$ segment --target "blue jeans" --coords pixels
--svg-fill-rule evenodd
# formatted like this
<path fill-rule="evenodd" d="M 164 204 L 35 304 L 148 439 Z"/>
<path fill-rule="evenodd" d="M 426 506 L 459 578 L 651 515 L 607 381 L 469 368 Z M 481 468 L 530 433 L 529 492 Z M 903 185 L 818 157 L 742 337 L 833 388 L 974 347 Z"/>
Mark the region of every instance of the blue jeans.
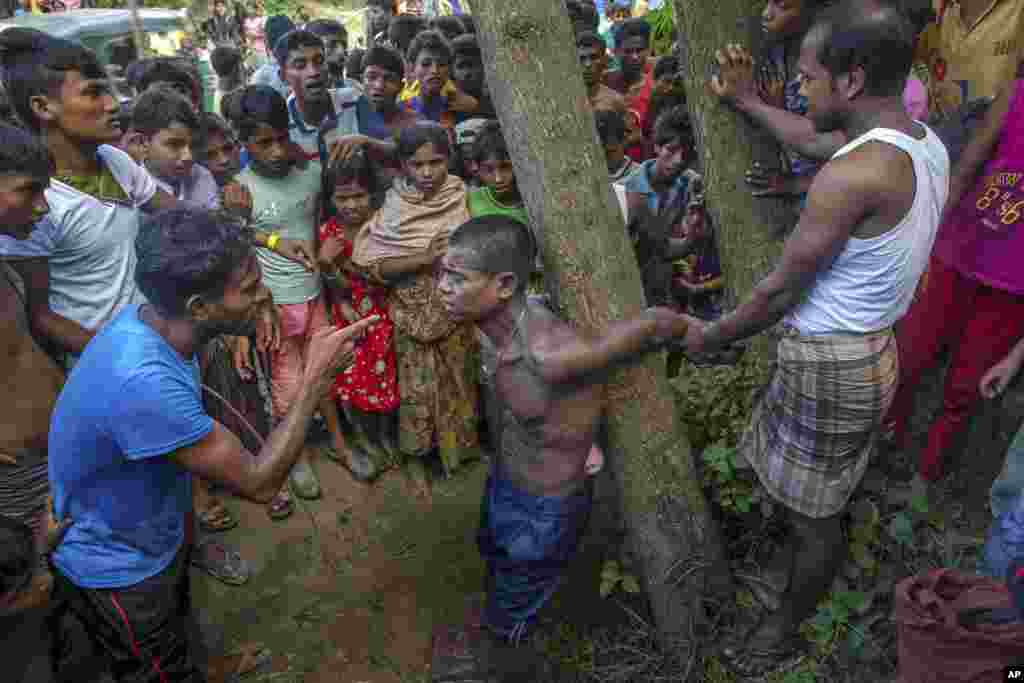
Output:
<path fill-rule="evenodd" d="M 990 490 L 990 505 L 993 517 L 998 518 L 1011 509 L 1013 503 L 1024 491 L 1024 427 L 1022 427 L 1015 436 L 1008 449 L 1002 471 L 994 482 Z"/>
<path fill-rule="evenodd" d="M 481 526 L 477 537 L 479 549 L 488 566 L 488 589 L 484 618 L 486 626 L 495 633 L 512 641 L 520 640 L 540 609 L 555 592 L 585 530 L 591 507 L 591 487 L 566 498 L 540 497 L 527 494 L 502 479 L 491 476 L 487 482 L 481 513 Z"/>

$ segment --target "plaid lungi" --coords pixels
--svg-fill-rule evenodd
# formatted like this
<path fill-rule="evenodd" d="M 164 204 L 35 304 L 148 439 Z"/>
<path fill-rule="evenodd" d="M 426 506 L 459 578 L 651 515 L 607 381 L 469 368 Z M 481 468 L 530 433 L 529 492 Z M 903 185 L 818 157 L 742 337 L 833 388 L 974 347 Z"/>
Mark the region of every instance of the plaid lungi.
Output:
<path fill-rule="evenodd" d="M 883 418 L 893 398 L 898 378 L 897 346 L 891 328 L 868 334 L 837 334 L 806 336 L 787 326 L 778 345 L 777 363 L 772 379 L 754 411 L 751 423 L 740 442 L 739 451 L 747 460 L 772 498 L 797 512 L 813 518 L 829 517 L 840 512 L 863 476 L 878 439 Z"/>

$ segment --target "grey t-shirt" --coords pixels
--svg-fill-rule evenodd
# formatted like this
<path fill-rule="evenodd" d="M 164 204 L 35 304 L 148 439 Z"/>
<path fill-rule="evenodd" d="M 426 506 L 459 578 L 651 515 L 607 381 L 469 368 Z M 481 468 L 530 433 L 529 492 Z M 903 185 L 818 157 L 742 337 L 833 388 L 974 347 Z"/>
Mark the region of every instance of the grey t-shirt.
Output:
<path fill-rule="evenodd" d="M 48 258 L 50 274 L 49 305 L 54 313 L 74 321 L 89 330 L 96 330 L 113 317 L 127 304 L 146 302 L 135 283 L 134 272 L 136 263 L 135 242 L 140 220 L 140 207 L 150 201 L 157 189 L 153 177 L 121 150 L 104 144 L 97 153 L 128 197 L 128 202 L 89 195 L 55 179 L 44 193 L 51 210 L 25 241 L 3 236 L 0 240 L 0 259 Z"/>
<path fill-rule="evenodd" d="M 253 198 L 253 225 L 256 230 L 279 233 L 282 238 L 302 240 L 308 243 L 312 250 L 315 245 L 317 228 L 316 221 L 317 198 L 320 188 L 321 165 L 311 161 L 305 169 L 294 168 L 285 178 L 269 178 L 255 174 L 251 166 L 237 175 L 237 180 L 249 189 Z M 263 280 L 270 290 L 276 304 L 300 304 L 311 300 L 320 294 L 320 279 L 317 273 L 309 272 L 300 264 L 265 248 L 258 248 L 257 253 L 263 272 Z"/>

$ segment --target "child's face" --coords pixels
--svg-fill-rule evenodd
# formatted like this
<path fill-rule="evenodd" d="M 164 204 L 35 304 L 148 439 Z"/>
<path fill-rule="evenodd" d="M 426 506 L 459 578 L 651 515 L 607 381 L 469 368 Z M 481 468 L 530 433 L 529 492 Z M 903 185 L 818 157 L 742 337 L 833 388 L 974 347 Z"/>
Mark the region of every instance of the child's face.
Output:
<path fill-rule="evenodd" d="M 780 40 L 797 35 L 803 30 L 805 22 L 803 17 L 804 5 L 804 0 L 768 0 L 762 13 L 762 29 L 771 40 Z"/>
<path fill-rule="evenodd" d="M 245 146 L 251 157 L 253 169 L 258 175 L 275 178 L 287 176 L 295 163 L 289 152 L 290 137 L 287 129 L 276 129 L 266 124 L 260 124 L 250 135 L 245 142 Z"/>
<path fill-rule="evenodd" d="M 413 77 L 420 82 L 422 96 L 428 98 L 436 97 L 440 94 L 445 83 L 448 79 L 449 69 L 449 62 L 443 55 L 423 49 L 417 56 L 413 69 Z"/>
<path fill-rule="evenodd" d="M 214 176 L 220 186 L 224 184 L 237 173 L 240 165 L 239 152 L 239 146 L 231 139 L 222 134 L 214 134 L 209 136 L 206 147 L 201 152 L 202 163 Z"/>
<path fill-rule="evenodd" d="M 182 180 L 191 174 L 194 161 L 192 150 L 192 131 L 183 124 L 175 122 L 170 127 L 158 131 L 149 138 L 146 151 L 146 165 L 149 171 L 158 178 L 170 181 Z"/>
<path fill-rule="evenodd" d="M 478 94 L 482 92 L 484 83 L 484 71 L 482 61 L 474 56 L 470 55 L 459 55 L 454 61 L 452 72 L 453 78 L 462 90 L 470 94 Z"/>
<path fill-rule="evenodd" d="M 513 165 L 509 158 L 501 159 L 490 157 L 478 161 L 477 174 L 482 183 L 493 190 L 499 197 L 513 197 L 519 195 Z"/>
<path fill-rule="evenodd" d="M 615 6 L 608 15 L 610 21 L 614 24 L 620 23 L 631 17 L 631 10 L 628 8 Z"/>
<path fill-rule="evenodd" d="M 442 187 L 447 177 L 449 158 L 443 151 L 428 143 L 420 147 L 412 157 L 403 163 L 404 169 L 408 177 L 417 189 L 427 198 L 433 197 Z"/>
<path fill-rule="evenodd" d="M 356 182 L 347 182 L 336 185 L 332 198 L 332 202 L 335 208 L 340 222 L 344 225 L 362 225 L 370 215 L 370 195 L 367 188 Z"/>

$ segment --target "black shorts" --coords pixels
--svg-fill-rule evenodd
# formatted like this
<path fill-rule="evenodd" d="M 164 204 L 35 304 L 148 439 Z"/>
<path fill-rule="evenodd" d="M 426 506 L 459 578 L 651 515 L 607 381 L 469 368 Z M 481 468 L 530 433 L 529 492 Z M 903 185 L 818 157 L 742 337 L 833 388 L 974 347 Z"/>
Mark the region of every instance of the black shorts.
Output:
<path fill-rule="evenodd" d="M 187 546 L 183 548 L 164 571 L 133 586 L 115 589 L 89 589 L 78 587 L 54 568 L 55 577 L 51 628 L 54 638 L 53 660 L 55 679 L 58 683 L 83 681 L 83 670 L 96 662 L 119 682 L 144 683 L 199 683 L 205 681 L 205 675 L 195 663 L 189 637 L 190 602 Z"/>

